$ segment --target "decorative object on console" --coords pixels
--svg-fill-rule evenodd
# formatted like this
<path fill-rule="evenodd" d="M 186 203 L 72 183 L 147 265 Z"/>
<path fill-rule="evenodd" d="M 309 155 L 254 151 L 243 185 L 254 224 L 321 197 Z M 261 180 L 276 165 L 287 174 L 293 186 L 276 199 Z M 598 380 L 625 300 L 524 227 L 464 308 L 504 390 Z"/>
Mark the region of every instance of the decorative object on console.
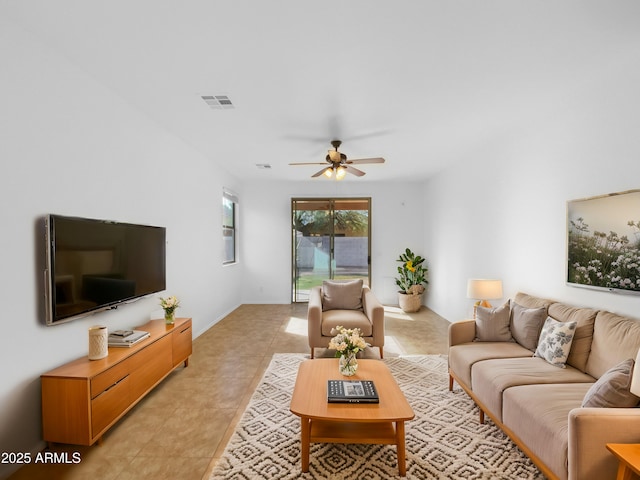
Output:
<path fill-rule="evenodd" d="M 108 331 L 106 326 L 91 326 L 88 331 L 89 341 L 89 352 L 88 356 L 89 360 L 98 360 L 108 356 Z"/>
<path fill-rule="evenodd" d="M 342 375 L 351 376 L 356 373 L 358 366 L 356 355 L 359 351 L 363 350 L 369 345 L 364 341 L 358 328 L 351 329 L 347 329 L 341 326 L 337 326 L 332 333 L 337 335 L 329 342 L 328 348 L 336 350 L 335 356 L 339 358 L 339 371 Z"/>
<path fill-rule="evenodd" d="M 486 308 L 492 308 L 491 304 L 488 301 L 502 298 L 503 294 L 502 287 L 502 281 L 493 279 L 469 279 L 467 285 L 467 297 L 478 301 L 474 304 L 474 320 L 476 317 L 476 310 L 479 305 Z"/>
<path fill-rule="evenodd" d="M 409 313 L 418 311 L 422 303 L 422 295 L 428 282 L 426 276 L 428 269 L 423 264 L 425 260 L 422 256 L 416 255 L 408 248 L 399 257 L 397 261 L 403 264 L 397 267 L 399 276 L 396 280 L 396 285 L 401 289 L 398 293 L 399 303 L 400 308 L 405 312 Z"/>
<path fill-rule="evenodd" d="M 179 300 L 176 296 L 172 296 L 165 298 L 160 298 L 160 304 L 164 311 L 164 318 L 167 325 L 173 325 L 175 322 L 175 311 L 179 306 Z"/>

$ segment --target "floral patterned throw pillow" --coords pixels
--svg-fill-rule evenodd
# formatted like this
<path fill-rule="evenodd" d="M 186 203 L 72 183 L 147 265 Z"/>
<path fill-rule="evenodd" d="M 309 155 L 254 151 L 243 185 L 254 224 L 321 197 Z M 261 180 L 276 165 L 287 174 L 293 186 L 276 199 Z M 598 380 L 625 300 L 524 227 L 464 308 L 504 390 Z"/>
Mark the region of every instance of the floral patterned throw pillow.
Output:
<path fill-rule="evenodd" d="M 559 322 L 548 316 L 542 328 L 537 348 L 534 355 L 542 358 L 551 364 L 558 367 L 565 368 L 575 333 L 577 322 Z"/>

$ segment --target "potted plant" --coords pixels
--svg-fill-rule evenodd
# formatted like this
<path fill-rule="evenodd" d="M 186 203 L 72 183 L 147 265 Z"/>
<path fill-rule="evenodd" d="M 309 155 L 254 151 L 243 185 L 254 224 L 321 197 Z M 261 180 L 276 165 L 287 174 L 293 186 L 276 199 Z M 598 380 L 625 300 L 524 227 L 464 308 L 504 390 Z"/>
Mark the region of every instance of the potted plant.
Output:
<path fill-rule="evenodd" d="M 422 256 L 416 255 L 408 248 L 399 257 L 397 261 L 403 263 L 398 268 L 399 277 L 396 280 L 396 285 L 400 288 L 399 295 L 399 306 L 405 312 L 418 312 L 422 303 L 422 295 L 428 282 L 426 279 L 427 269 L 423 264 L 425 260 Z"/>

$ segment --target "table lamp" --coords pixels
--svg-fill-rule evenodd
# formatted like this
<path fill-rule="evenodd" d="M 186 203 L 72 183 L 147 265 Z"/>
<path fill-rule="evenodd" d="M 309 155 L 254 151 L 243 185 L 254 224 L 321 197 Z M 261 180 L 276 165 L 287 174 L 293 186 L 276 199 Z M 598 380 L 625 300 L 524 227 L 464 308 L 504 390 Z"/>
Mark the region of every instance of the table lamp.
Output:
<path fill-rule="evenodd" d="M 640 368 L 638 365 L 640 361 L 640 349 L 636 356 L 631 382 L 630 388 L 630 392 L 636 396 L 640 397 Z"/>
<path fill-rule="evenodd" d="M 467 286 L 467 297 L 473 299 L 477 300 L 474 306 L 474 318 L 475 320 L 477 307 L 480 306 L 488 308 L 493 307 L 487 300 L 502 298 L 503 293 L 502 288 L 502 280 L 484 279 L 469 279 Z"/>

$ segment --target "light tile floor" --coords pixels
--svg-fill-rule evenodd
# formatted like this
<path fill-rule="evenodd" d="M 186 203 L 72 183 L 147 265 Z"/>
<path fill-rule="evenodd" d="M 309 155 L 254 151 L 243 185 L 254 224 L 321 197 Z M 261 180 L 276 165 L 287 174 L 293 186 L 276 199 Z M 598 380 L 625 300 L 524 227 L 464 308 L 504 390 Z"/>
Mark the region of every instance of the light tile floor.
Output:
<path fill-rule="evenodd" d="M 265 370 L 273 353 L 310 353 L 307 343 L 306 304 L 286 305 L 242 305 L 203 334 L 194 340 L 192 357 L 187 368 L 180 367 L 172 373 L 104 436 L 102 444 L 91 447 L 55 446 L 55 452 L 79 452 L 81 456 L 80 464 L 28 465 L 13 474 L 10 480 L 73 480 L 77 479 L 106 480 L 137 480 L 175 478 L 183 480 L 207 480 Z M 385 307 L 385 357 L 407 354 L 446 354 L 448 322 L 424 307 L 417 313 L 407 314 L 394 307 Z M 366 350 L 365 357 L 379 358 L 378 348 Z M 332 351 L 316 350 L 316 356 L 331 355 Z"/>

